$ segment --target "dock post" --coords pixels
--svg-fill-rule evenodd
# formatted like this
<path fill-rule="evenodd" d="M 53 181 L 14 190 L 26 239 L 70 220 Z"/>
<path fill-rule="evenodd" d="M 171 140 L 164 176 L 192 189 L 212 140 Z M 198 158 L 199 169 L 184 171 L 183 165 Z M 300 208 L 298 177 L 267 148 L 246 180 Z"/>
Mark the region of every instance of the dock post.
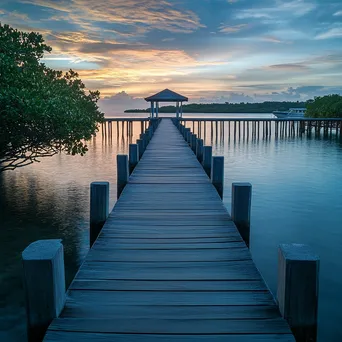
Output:
<path fill-rule="evenodd" d="M 197 139 L 196 144 L 196 156 L 199 162 L 202 163 L 203 159 L 203 139 Z"/>
<path fill-rule="evenodd" d="M 212 157 L 211 178 L 212 183 L 216 189 L 222 200 L 223 197 L 223 193 L 224 173 L 224 157 L 222 156 L 214 156 L 216 157 Z"/>
<path fill-rule="evenodd" d="M 251 208 L 252 186 L 250 183 L 242 183 L 232 183 L 232 189 L 231 212 L 232 220 L 233 220 L 241 236 L 248 247 L 250 243 L 250 218 Z"/>
<path fill-rule="evenodd" d="M 185 128 L 184 130 L 184 134 L 183 134 L 185 141 L 187 141 L 187 137 L 189 132 L 190 132 L 190 128 Z"/>
<path fill-rule="evenodd" d="M 129 147 L 129 170 L 130 174 L 131 174 L 138 163 L 139 159 L 139 149 L 137 144 L 130 144 Z"/>
<path fill-rule="evenodd" d="M 144 151 L 143 146 L 143 141 L 142 139 L 138 139 L 136 140 L 138 147 L 139 156 L 139 160 L 140 160 L 142 156 Z"/>
<path fill-rule="evenodd" d="M 148 132 L 149 136 L 149 140 L 150 142 L 153 136 L 154 132 L 153 126 L 150 126 Z"/>
<path fill-rule="evenodd" d="M 22 252 L 23 276 L 23 284 L 26 301 L 27 324 L 28 342 L 42 341 L 49 325 L 53 319 L 59 316 L 64 307 L 66 298 L 65 293 L 65 282 L 64 259 L 63 246 L 60 239 L 53 239 L 49 240 L 39 240 L 32 243 Z"/>
<path fill-rule="evenodd" d="M 90 185 L 90 237 L 89 242 L 91 247 L 97 238 L 108 216 L 109 212 L 109 182 L 92 182 Z"/>
<path fill-rule="evenodd" d="M 146 146 L 147 146 L 151 139 L 150 127 L 149 127 L 145 130 Z"/>
<path fill-rule="evenodd" d="M 187 132 L 186 139 L 187 143 L 190 143 L 191 139 L 191 136 L 192 134 L 190 130 L 188 131 Z"/>
<path fill-rule="evenodd" d="M 143 142 L 143 152 L 144 152 L 148 144 L 147 139 L 147 135 L 146 133 L 142 133 L 141 135 L 140 133 L 140 138 Z"/>
<path fill-rule="evenodd" d="M 117 155 L 117 198 L 119 198 L 122 192 L 128 181 L 129 177 L 129 169 L 128 156 L 126 155 Z"/>
<path fill-rule="evenodd" d="M 197 136 L 196 134 L 192 134 L 190 144 L 192 150 L 196 155 L 196 148 Z"/>
<path fill-rule="evenodd" d="M 309 246 L 302 244 L 283 244 L 279 246 L 278 255 L 278 279 L 277 298 L 281 314 L 287 320 L 294 335 L 297 341 L 311 341 L 315 342 L 317 338 L 317 321 L 318 299 L 319 277 L 319 256 L 314 253 Z"/>
<path fill-rule="evenodd" d="M 202 164 L 205 171 L 209 178 L 210 176 L 211 178 L 211 172 L 212 154 L 212 146 L 204 146 L 203 149 L 203 159 Z"/>

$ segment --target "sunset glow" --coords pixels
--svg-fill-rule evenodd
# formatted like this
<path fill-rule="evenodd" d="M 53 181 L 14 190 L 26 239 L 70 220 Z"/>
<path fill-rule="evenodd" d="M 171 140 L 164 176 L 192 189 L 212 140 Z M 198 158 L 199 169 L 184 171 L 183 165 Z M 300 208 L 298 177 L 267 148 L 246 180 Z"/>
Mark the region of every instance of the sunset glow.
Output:
<path fill-rule="evenodd" d="M 342 60 L 342 4 L 340 0 L 233 0 L 163 0 L 15 0 L 7 1 L 1 0 L 0 5 L 0 21 L 21 30 L 41 32 L 53 51 L 42 61 L 56 69 L 67 70 L 71 68 L 77 71 L 89 89 L 98 89 L 114 107 L 147 107 L 141 98 L 166 88 L 170 88 L 189 97 L 192 102 L 230 101 L 301 100 L 318 95 L 341 92 Z"/>

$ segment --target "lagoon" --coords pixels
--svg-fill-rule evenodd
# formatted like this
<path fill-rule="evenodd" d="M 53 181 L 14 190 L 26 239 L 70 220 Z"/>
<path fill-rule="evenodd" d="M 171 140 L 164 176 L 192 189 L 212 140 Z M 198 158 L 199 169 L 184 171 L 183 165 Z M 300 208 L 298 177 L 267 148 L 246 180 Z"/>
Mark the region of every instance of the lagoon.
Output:
<path fill-rule="evenodd" d="M 251 223 L 251 251 L 256 264 L 273 293 L 276 293 L 277 275 L 277 248 L 280 243 L 308 243 L 321 257 L 319 317 L 319 341 L 342 341 L 342 329 L 339 325 L 342 315 L 339 305 L 342 299 L 342 261 L 338 254 L 342 240 L 342 219 L 340 215 L 342 207 L 342 144 L 334 139 L 319 139 L 303 136 L 277 139 L 237 140 L 228 139 L 225 133 L 225 140 L 211 138 L 208 122 L 205 143 L 213 146 L 213 155 L 225 155 L 225 173 L 224 202 L 230 212 L 231 182 L 247 181 L 253 184 Z M 117 135 L 113 124 L 113 139 L 103 139 L 101 133 L 89 143 L 89 150 L 86 156 L 57 155 L 21 169 L 5 172 L 0 177 L 0 341 L 23 341 L 25 334 L 25 315 L 21 279 L 21 252 L 30 243 L 38 239 L 62 238 L 65 249 L 66 275 L 69 284 L 87 252 L 89 243 L 89 184 L 93 181 L 107 181 L 111 182 L 110 207 L 116 203 L 116 153 L 127 153 L 129 143 L 135 141 L 140 133 L 140 123 L 135 123 L 132 137 Z M 184 114 L 184 117 L 230 118 L 237 117 L 272 117 L 272 114 Z M 146 114 L 120 114 L 116 117 L 146 117 Z"/>

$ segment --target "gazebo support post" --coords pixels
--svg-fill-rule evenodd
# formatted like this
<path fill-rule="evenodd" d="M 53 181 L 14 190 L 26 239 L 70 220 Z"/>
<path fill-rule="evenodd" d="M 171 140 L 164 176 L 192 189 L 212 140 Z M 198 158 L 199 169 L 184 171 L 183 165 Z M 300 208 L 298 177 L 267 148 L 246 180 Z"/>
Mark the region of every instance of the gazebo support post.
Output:
<path fill-rule="evenodd" d="M 153 119 L 154 113 L 154 103 L 152 100 L 151 105 L 151 119 Z"/>

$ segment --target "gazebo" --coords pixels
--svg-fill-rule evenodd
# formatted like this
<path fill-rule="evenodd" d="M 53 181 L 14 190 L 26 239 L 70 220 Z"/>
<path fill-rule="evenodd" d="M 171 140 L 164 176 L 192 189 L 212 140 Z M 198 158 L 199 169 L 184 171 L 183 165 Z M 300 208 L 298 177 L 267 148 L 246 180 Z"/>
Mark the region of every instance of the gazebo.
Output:
<path fill-rule="evenodd" d="M 145 98 L 146 101 L 151 103 L 150 108 L 150 116 L 151 118 L 158 117 L 159 106 L 159 102 L 176 102 L 176 116 L 177 118 L 182 117 L 183 111 L 182 106 L 183 102 L 187 102 L 188 98 L 179 94 L 168 89 L 166 89 L 156 94 L 149 97 Z"/>

